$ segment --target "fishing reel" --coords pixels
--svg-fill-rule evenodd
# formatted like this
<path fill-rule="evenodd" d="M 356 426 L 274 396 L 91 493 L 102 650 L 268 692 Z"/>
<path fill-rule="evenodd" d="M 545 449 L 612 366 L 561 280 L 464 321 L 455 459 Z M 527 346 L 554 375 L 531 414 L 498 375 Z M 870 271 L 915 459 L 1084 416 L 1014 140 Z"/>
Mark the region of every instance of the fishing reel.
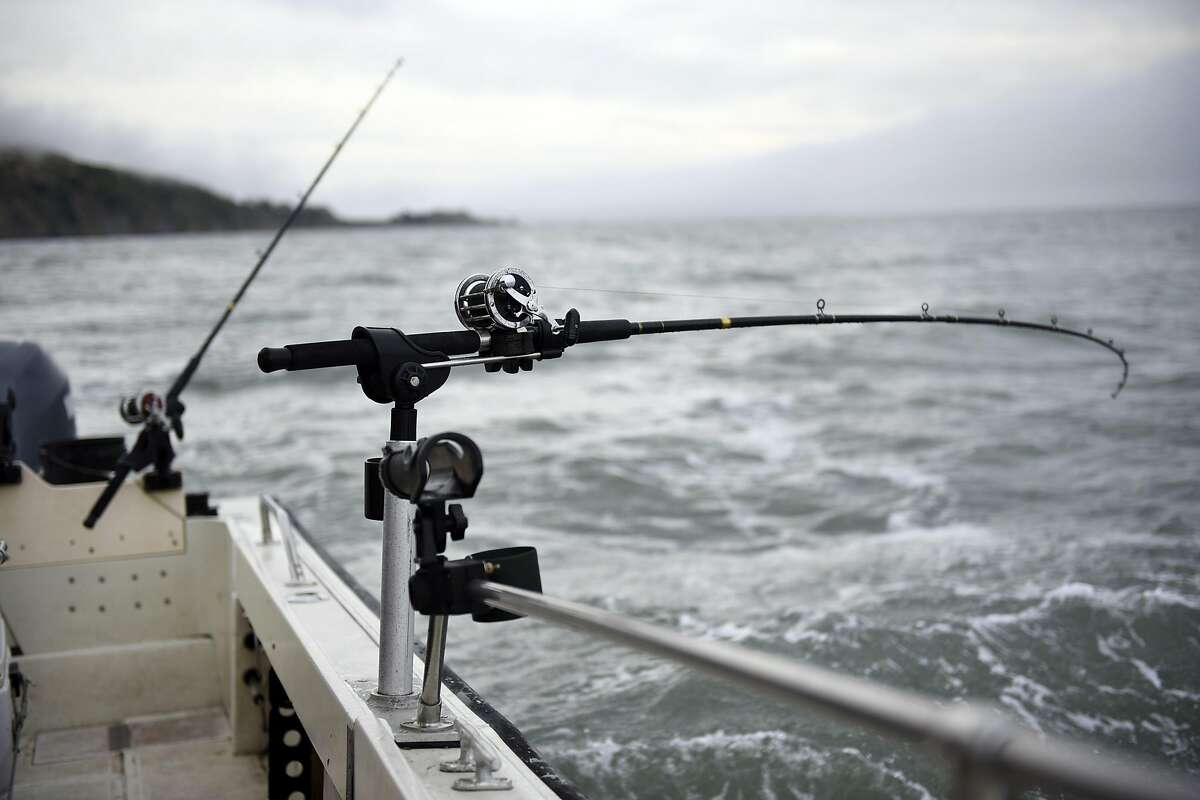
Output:
<path fill-rule="evenodd" d="M 162 426 L 169 426 L 179 439 L 183 438 L 182 414 L 185 408 L 182 402 L 177 399 L 172 400 L 169 394 L 166 398 L 152 391 L 144 391 L 121 399 L 118 406 L 119 415 L 127 423 L 133 425 L 147 423 Z"/>
<path fill-rule="evenodd" d="M 577 310 L 570 308 L 562 322 L 553 318 L 540 303 L 532 280 L 526 272 L 517 268 L 503 268 L 488 275 L 478 273 L 468 276 L 457 287 L 454 298 L 455 313 L 461 324 L 478 335 L 480 342 L 480 354 L 507 359 L 485 364 L 486 371 L 514 373 L 533 369 L 534 356 L 542 360 L 559 357 L 565 348 L 575 344 L 579 335 L 580 317 Z"/>
<path fill-rule="evenodd" d="M 128 424 L 142 424 L 154 418 L 160 418 L 165 414 L 166 402 L 160 395 L 149 391 L 145 391 L 121 399 L 118 408 L 121 418 Z"/>
<path fill-rule="evenodd" d="M 538 300 L 537 292 L 529 275 L 519 268 L 502 268 L 489 275 L 478 273 L 467 277 L 459 285 L 455 293 L 455 312 L 460 322 L 468 329 L 480 331 L 495 329 L 506 331 L 518 331 L 531 325 L 540 319 L 549 324 L 554 333 L 560 329 L 559 323 L 546 312 Z"/>
<path fill-rule="evenodd" d="M 349 340 L 304 343 L 263 349 L 258 353 L 258 366 L 263 372 L 306 370 L 355 365 L 359 374 L 359 383 L 367 397 L 379 403 L 393 402 L 408 409 L 444 385 L 451 368 L 481 364 L 488 373 L 530 371 L 536 361 L 560 358 L 566 349 L 579 342 L 629 338 L 632 329 L 627 320 L 590 321 L 586 338 L 578 310 L 570 308 L 560 321 L 544 311 L 529 276 L 520 269 L 506 268 L 487 275 L 476 273 L 461 281 L 454 295 L 455 314 L 467 330 L 406 334 L 394 328 L 356 326 Z"/>
<path fill-rule="evenodd" d="M 144 391 L 120 401 L 118 409 L 123 420 L 130 424 L 141 424 L 142 428 L 133 446 L 117 463 L 107 485 L 92 507 L 83 523 L 84 528 L 93 529 L 128 475 L 153 466 L 143 479 L 143 488 L 147 491 L 161 491 L 179 489 L 182 485 L 181 473 L 171 468 L 175 454 L 170 441 L 169 428 L 182 436 L 182 427 L 178 414 L 170 415 L 170 402 L 154 392 Z M 177 403 L 178 411 L 182 412 L 182 404 Z"/>

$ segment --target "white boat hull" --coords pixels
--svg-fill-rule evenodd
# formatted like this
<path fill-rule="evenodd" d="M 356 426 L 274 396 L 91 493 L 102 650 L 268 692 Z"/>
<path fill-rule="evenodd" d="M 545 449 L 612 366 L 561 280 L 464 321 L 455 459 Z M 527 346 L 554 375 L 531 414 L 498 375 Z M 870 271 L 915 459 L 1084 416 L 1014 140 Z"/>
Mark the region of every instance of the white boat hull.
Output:
<path fill-rule="evenodd" d="M 0 487 L 0 514 L 12 559 L 0 569 L 0 606 L 31 693 L 16 781 L 17 797 L 55 796 L 58 790 L 109 787 L 122 782 L 125 798 L 161 779 L 159 764 L 164 758 L 179 777 L 178 790 L 205 788 L 199 796 L 267 796 L 267 774 L 259 764 L 268 744 L 262 699 L 271 670 L 287 692 L 320 765 L 320 795 L 329 798 L 462 798 L 454 783 L 465 776 L 439 769 L 439 764 L 459 757 L 458 747 L 398 747 L 395 722 L 410 711 L 415 698 L 390 711 L 370 700 L 378 669 L 379 619 L 368 598 L 303 538 L 292 543 L 309 585 L 296 586 L 279 536 L 265 536 L 258 498 L 223 501 L 216 517 L 184 517 L 182 493 L 146 493 L 137 484 L 124 487 L 99 529 L 89 532 L 78 524 L 102 485 L 51 486 L 26 469 L 21 484 Z M 479 714 L 447 689 L 442 706 L 468 736 L 499 757 L 499 774 L 514 784 L 504 797 L 570 797 L 571 788 L 543 767 L 505 719 L 491 713 Z M 414 685 L 419 686 L 423 663 L 414 664 Z M 178 731 L 200 731 L 199 737 L 178 739 Z M 155 747 L 138 743 L 158 735 Z M 262 680 L 246 682 L 253 669 Z"/>

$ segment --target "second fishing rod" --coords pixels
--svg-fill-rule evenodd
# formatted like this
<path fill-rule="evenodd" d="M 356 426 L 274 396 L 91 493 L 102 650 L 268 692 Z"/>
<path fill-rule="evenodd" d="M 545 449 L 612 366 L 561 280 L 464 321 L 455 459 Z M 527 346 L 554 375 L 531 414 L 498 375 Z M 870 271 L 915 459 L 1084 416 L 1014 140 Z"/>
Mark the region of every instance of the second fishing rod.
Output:
<path fill-rule="evenodd" d="M 403 62 L 399 58 L 389 70 L 282 223 L 208 333 L 164 396 L 151 392 L 143 392 L 122 400 L 119 405 L 120 414 L 127 423 L 142 426 L 133 448 L 119 459 L 105 488 L 98 497 L 82 524 L 87 529 L 94 528 L 130 474 L 153 467 L 143 480 L 143 487 L 148 491 L 172 490 L 182 487 L 182 475 L 171 468 L 175 455 L 171 442 L 171 432 L 181 441 L 184 435 L 183 416 L 185 409 L 181 396 L 198 369 L 210 346 L 223 328 L 283 237 L 301 215 L 310 197 Z"/>

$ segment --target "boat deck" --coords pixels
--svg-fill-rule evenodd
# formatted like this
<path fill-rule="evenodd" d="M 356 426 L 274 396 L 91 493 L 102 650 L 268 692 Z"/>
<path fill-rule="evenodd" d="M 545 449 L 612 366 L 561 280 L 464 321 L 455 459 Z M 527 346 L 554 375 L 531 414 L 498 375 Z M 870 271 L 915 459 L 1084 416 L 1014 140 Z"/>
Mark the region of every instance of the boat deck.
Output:
<path fill-rule="evenodd" d="M 158 798 L 185 800 L 219 797 L 231 800 L 258 800 L 266 795 L 266 771 L 260 755 L 234 755 L 231 729 L 222 709 L 195 710 L 126 719 L 103 725 L 40 732 L 22 751 L 17 766 L 14 796 L 54 800 L 151 800 Z"/>

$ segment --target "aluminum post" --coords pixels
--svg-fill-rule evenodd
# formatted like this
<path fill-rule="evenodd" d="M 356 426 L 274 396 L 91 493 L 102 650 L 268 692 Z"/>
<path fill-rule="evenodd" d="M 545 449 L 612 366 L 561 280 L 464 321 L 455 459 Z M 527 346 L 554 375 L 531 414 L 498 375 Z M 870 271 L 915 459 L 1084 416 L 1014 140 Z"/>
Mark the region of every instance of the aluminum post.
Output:
<path fill-rule="evenodd" d="M 380 631 L 379 670 L 376 694 L 389 697 L 410 696 L 413 692 L 414 614 L 408 592 L 408 582 L 414 569 L 413 504 L 389 492 L 384 492 L 384 504 Z M 388 450 L 414 446 L 415 442 L 389 441 Z"/>

